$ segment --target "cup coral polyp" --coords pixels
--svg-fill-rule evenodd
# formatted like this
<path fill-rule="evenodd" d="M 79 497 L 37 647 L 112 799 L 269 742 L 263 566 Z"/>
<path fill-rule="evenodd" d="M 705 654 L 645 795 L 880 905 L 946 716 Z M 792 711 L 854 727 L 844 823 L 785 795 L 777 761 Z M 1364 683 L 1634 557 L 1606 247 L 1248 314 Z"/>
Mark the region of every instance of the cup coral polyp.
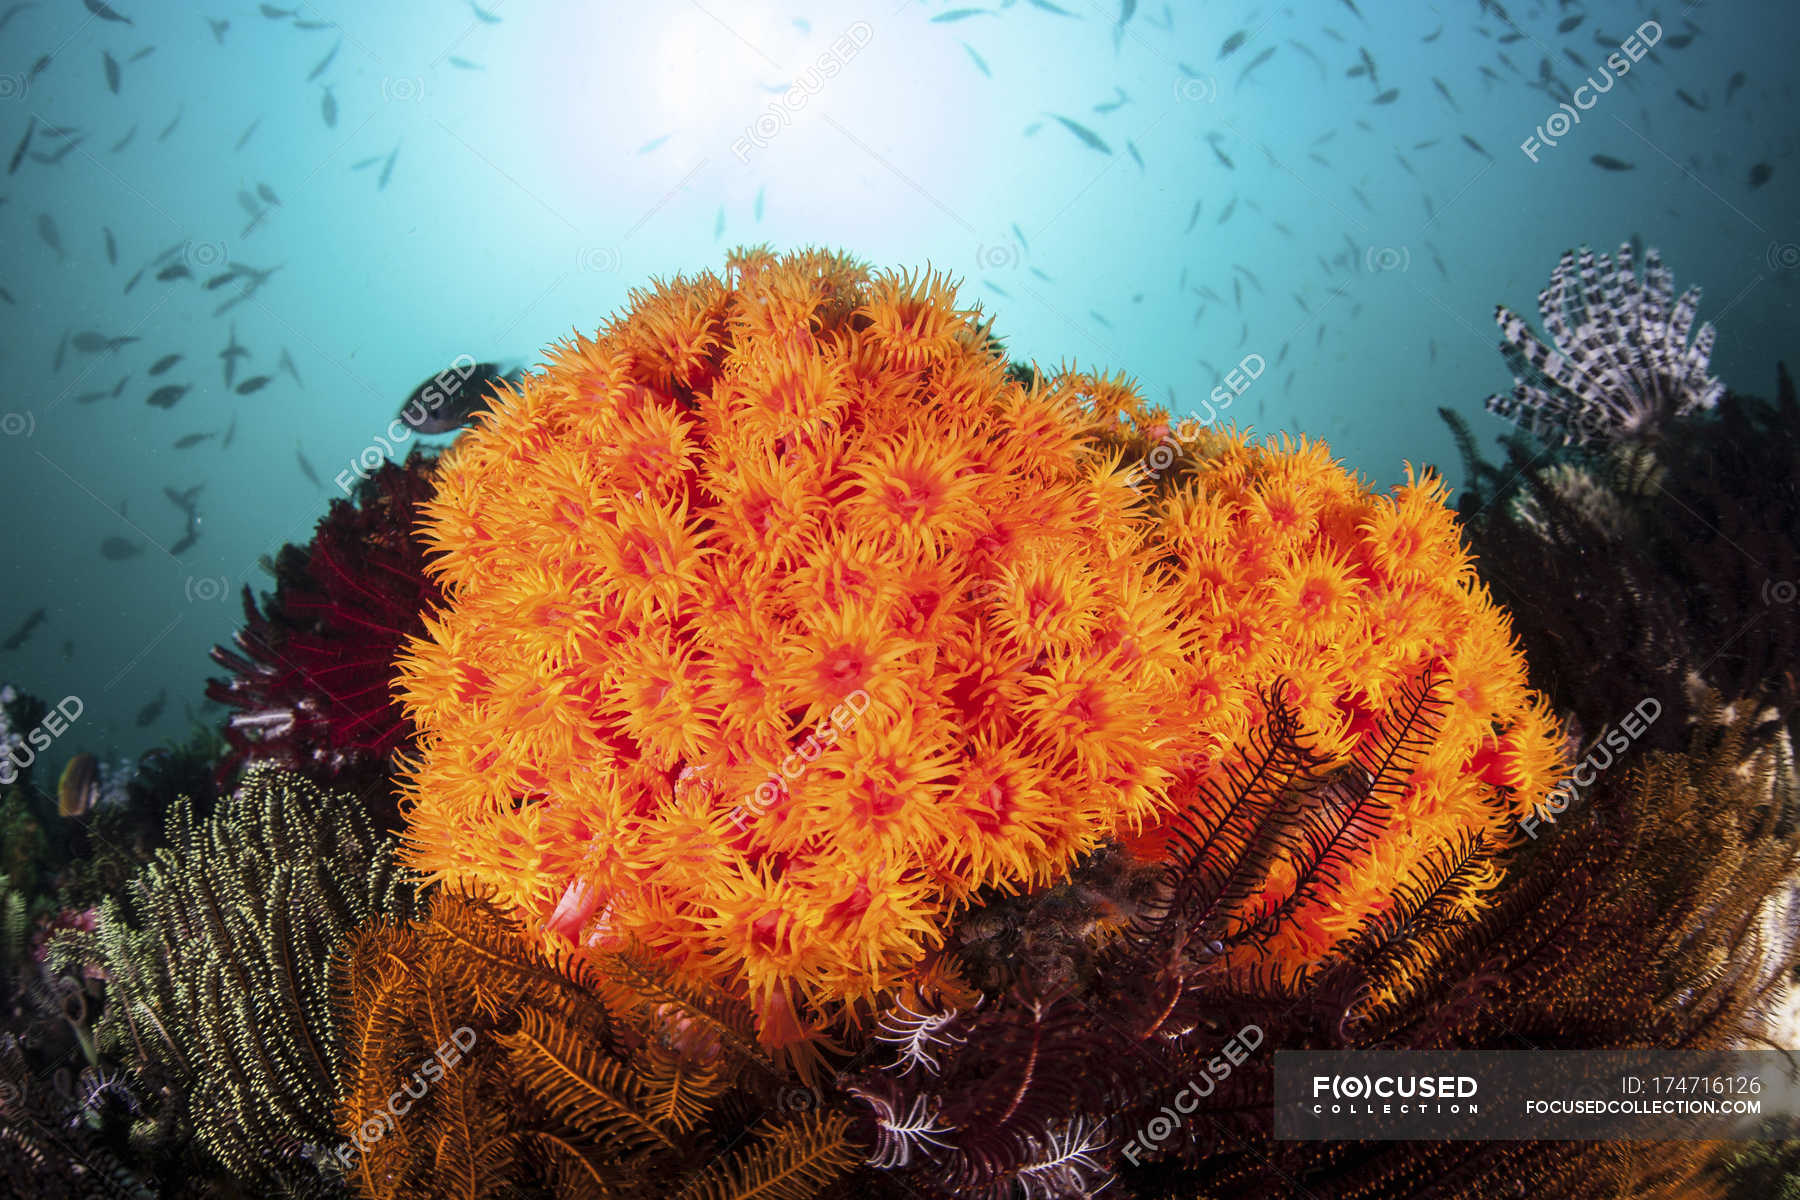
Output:
<path fill-rule="evenodd" d="M 1152 523 L 1117 449 L 1100 444 L 1132 394 L 1121 382 L 1068 373 L 1027 387 L 1012 379 L 994 341 L 941 276 L 878 275 L 834 254 L 734 254 L 726 274 L 658 285 L 597 336 L 563 343 L 444 456 L 425 525 L 447 601 L 402 658 L 399 691 L 422 736 L 408 784 L 410 862 L 431 878 L 489 889 L 542 928 L 584 945 L 636 943 L 751 1000 L 771 1045 L 803 1040 L 836 1005 L 892 984 L 939 942 L 950 911 L 984 885 L 1016 888 L 1061 878 L 1077 856 L 1154 818 L 1174 779 L 1192 704 L 1186 687 L 1193 628 L 1174 582 L 1153 569 Z"/>

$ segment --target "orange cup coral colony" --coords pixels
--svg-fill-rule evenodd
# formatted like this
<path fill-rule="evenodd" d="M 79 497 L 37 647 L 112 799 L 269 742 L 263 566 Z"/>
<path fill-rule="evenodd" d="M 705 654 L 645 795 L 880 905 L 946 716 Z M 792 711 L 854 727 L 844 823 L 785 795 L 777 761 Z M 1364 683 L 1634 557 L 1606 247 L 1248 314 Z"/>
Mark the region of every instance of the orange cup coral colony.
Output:
<path fill-rule="evenodd" d="M 1374 912 L 1426 852 L 1462 831 L 1490 831 L 1539 795 L 1556 769 L 1555 731 L 1526 686 L 1504 619 L 1475 582 L 1436 483 L 1374 498 L 1315 447 L 1263 451 L 1211 434 L 1182 458 L 1183 484 L 1151 495 L 1131 449 L 1154 418 L 1125 382 L 1072 372 L 1023 380 L 943 277 L 872 273 L 840 255 L 733 254 L 725 274 L 659 284 L 598 335 L 563 343 L 446 454 L 425 525 L 448 601 L 403 656 L 398 688 L 422 736 L 408 779 L 409 861 L 429 877 L 492 891 L 547 933 L 581 946 L 634 946 L 749 1000 L 772 1047 L 805 1041 L 850 1003 L 908 978 L 975 890 L 1051 883 L 1095 845 L 1152 831 L 1250 728 L 1258 692 L 1282 676 L 1327 753 L 1345 756 L 1392 690 L 1433 665 L 1448 675 L 1450 713 L 1405 802 L 1328 904 L 1275 951 L 1304 962 Z"/>

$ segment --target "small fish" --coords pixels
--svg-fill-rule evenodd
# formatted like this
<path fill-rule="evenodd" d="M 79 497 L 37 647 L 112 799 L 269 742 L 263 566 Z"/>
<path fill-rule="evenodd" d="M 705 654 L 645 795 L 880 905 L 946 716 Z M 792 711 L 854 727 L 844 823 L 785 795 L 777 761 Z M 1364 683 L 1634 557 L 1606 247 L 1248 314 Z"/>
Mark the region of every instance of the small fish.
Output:
<path fill-rule="evenodd" d="M 1094 310 L 1089 310 L 1089 316 L 1096 322 L 1109 329 L 1112 328 L 1112 324 L 1108 319 L 1098 312 Z"/>
<path fill-rule="evenodd" d="M 1319 69 L 1322 81 L 1327 77 L 1327 70 L 1324 62 L 1317 53 L 1303 43 L 1295 39 L 1288 39 L 1288 44 L 1311 59 Z"/>
<path fill-rule="evenodd" d="M 119 13 L 101 0 L 84 0 L 84 4 L 90 12 L 104 20 L 122 23 L 129 25 L 134 24 L 129 18 Z"/>
<path fill-rule="evenodd" d="M 165 128 L 157 135 L 157 140 L 160 144 L 171 134 L 181 121 L 184 111 L 184 106 L 178 106 L 178 111 Z"/>
<path fill-rule="evenodd" d="M 197 512 L 197 496 L 205 486 L 202 482 L 183 491 L 178 491 L 168 486 L 163 487 L 163 494 L 178 510 L 190 516 Z"/>
<path fill-rule="evenodd" d="M 231 282 L 241 276 L 242 272 L 237 267 L 233 267 L 224 272 L 208 279 L 204 286 L 204 290 L 214 290 Z"/>
<path fill-rule="evenodd" d="M 133 53 L 127 61 L 132 63 L 137 62 L 151 55 L 157 48 L 153 45 L 148 45 Z"/>
<path fill-rule="evenodd" d="M 1636 165 L 1605 154 L 1595 154 L 1590 156 L 1590 161 L 1605 170 L 1617 172 L 1633 170 Z"/>
<path fill-rule="evenodd" d="M 235 391 L 236 395 L 249 395 L 259 391 L 271 381 L 271 377 L 266 375 L 257 375 L 248 378 L 236 386 Z"/>
<path fill-rule="evenodd" d="M 1129 154 L 1140 168 L 1140 170 L 1145 169 L 1145 164 L 1139 152 L 1132 141 L 1128 139 L 1125 144 Z"/>
<path fill-rule="evenodd" d="M 151 376 L 157 376 L 162 374 L 182 360 L 183 355 L 179 353 L 170 353 L 159 358 L 146 372 Z"/>
<path fill-rule="evenodd" d="M 482 65 L 471 60 L 453 55 L 447 58 L 448 63 L 453 67 L 465 70 L 483 70 Z"/>
<path fill-rule="evenodd" d="M 80 404 L 91 404 L 108 397 L 108 392 L 103 389 L 79 394 L 75 397 L 75 401 Z"/>
<path fill-rule="evenodd" d="M 1432 77 L 1432 81 L 1435 87 L 1454 111 L 1460 113 L 1460 109 L 1445 83 L 1436 77 Z"/>
<path fill-rule="evenodd" d="M 296 15 L 297 10 L 289 9 L 283 9 L 264 3 L 259 6 L 262 15 L 271 20 L 284 20 Z"/>
<path fill-rule="evenodd" d="M 983 75 L 992 78 L 992 73 L 985 59 L 971 46 L 963 41 L 962 45 L 966 52 L 977 68 Z"/>
<path fill-rule="evenodd" d="M 764 212 L 764 205 L 765 187 L 759 187 L 753 206 L 753 217 L 756 222 L 760 223 L 763 218 Z"/>
<path fill-rule="evenodd" d="M 291 375 L 297 385 L 304 387 L 303 382 L 287 349 L 284 345 L 281 350 L 277 366 L 278 371 L 284 371 Z"/>
<path fill-rule="evenodd" d="M 1372 104 L 1377 105 L 1384 105 L 1392 103 L 1399 97 L 1399 89 L 1395 88 L 1391 88 L 1380 93 L 1372 100 Z"/>
<path fill-rule="evenodd" d="M 112 398 L 117 398 L 122 392 L 126 384 L 131 379 L 131 375 L 129 372 L 126 376 L 122 377 L 112 389 L 110 394 Z"/>
<path fill-rule="evenodd" d="M 228 449 L 234 439 L 237 425 L 237 418 L 234 411 L 226 432 L 221 442 L 221 449 Z"/>
<path fill-rule="evenodd" d="M 102 557 L 111 561 L 119 561 L 133 557 L 142 552 L 142 546 L 119 536 L 112 536 L 103 540 L 100 550 Z"/>
<path fill-rule="evenodd" d="M 306 77 L 306 82 L 312 82 L 328 68 L 338 52 L 342 44 L 340 39 L 316 65 Z"/>
<path fill-rule="evenodd" d="M 1565 34 L 1571 32 L 1580 26 L 1585 19 L 1585 15 L 1575 15 L 1563 19 L 1557 26 L 1556 33 Z"/>
<path fill-rule="evenodd" d="M 265 202 L 270 205 L 279 206 L 281 202 L 276 194 L 268 184 L 260 182 L 257 185 L 257 195 Z"/>
<path fill-rule="evenodd" d="M 1237 198 L 1234 194 L 1228 202 L 1217 221 L 1216 225 L 1222 225 L 1227 222 L 1234 213 L 1237 202 Z"/>
<path fill-rule="evenodd" d="M 1095 113 L 1104 114 L 1114 111 L 1129 102 L 1130 98 L 1123 88 L 1115 86 L 1115 98 L 1111 100 L 1094 105 L 1092 109 Z"/>
<path fill-rule="evenodd" d="M 192 270 L 184 263 L 177 262 L 166 267 L 159 271 L 155 277 L 159 281 L 166 282 L 184 278 L 193 278 Z"/>
<path fill-rule="evenodd" d="M 224 364 L 224 383 L 227 388 L 232 387 L 235 374 L 237 359 L 249 357 L 250 352 L 238 342 L 235 336 L 235 323 L 230 328 L 228 346 L 218 354 Z"/>
<path fill-rule="evenodd" d="M 169 384 L 156 389 L 147 399 L 146 403 L 151 406 L 167 409 L 172 407 L 183 398 L 190 389 L 190 385 L 179 385 Z"/>
<path fill-rule="evenodd" d="M 1203 199 L 1197 199 L 1193 207 L 1187 227 L 1184 230 L 1184 234 L 1191 233 L 1196 224 L 1202 209 Z"/>
<path fill-rule="evenodd" d="M 259 217 L 262 212 L 262 208 L 255 196 L 246 190 L 240 189 L 237 193 L 237 197 L 240 207 L 244 209 L 247 214 L 253 218 Z"/>
<path fill-rule="evenodd" d="M 1421 41 L 1425 43 L 1431 43 L 1436 41 L 1444 31 L 1444 27 L 1441 23 L 1440 26 L 1432 33 L 1423 37 Z"/>
<path fill-rule="evenodd" d="M 107 336 L 96 331 L 84 331 L 74 335 L 71 341 L 72 347 L 82 353 L 98 353 L 106 350 L 109 342 Z"/>
<path fill-rule="evenodd" d="M 26 84 L 28 88 L 36 79 L 52 63 L 52 55 L 44 54 L 35 60 L 26 77 Z"/>
<path fill-rule="evenodd" d="M 1276 47 L 1270 46 L 1263 51 L 1245 67 L 1238 77 L 1237 83 L 1241 85 L 1252 71 L 1270 59 L 1276 51 Z"/>
<path fill-rule="evenodd" d="M 64 364 L 66 352 L 70 341 L 70 335 L 66 330 L 54 355 L 53 373 L 60 372 Z"/>
<path fill-rule="evenodd" d="M 36 127 L 36 116 L 29 116 L 27 129 L 11 158 L 8 171 L 9 175 L 15 173 L 29 150 Z"/>
<path fill-rule="evenodd" d="M 399 410 L 398 419 L 420 434 L 446 433 L 461 428 L 490 407 L 491 397 L 504 385 L 517 384 L 523 377 L 523 372 L 504 372 L 496 362 L 475 363 L 464 377 L 460 369 L 451 368 L 429 377 L 411 392 Z"/>
<path fill-rule="evenodd" d="M 1705 112 L 1709 110 L 1709 106 L 1697 100 L 1683 89 L 1676 89 L 1675 95 L 1688 106 L 1696 111 Z"/>
<path fill-rule="evenodd" d="M 37 230 L 40 240 L 54 252 L 60 261 L 66 257 L 57 225 L 48 213 L 40 213 L 37 223 Z"/>
<path fill-rule="evenodd" d="M 387 156 L 378 180 L 377 191 L 384 190 L 390 179 L 397 157 L 399 145 Z"/>
<path fill-rule="evenodd" d="M 198 445 L 217 436 L 216 432 L 198 432 L 185 435 L 173 443 L 173 449 L 184 450 Z"/>
<path fill-rule="evenodd" d="M 58 815 L 66 819 L 78 818 L 90 813 L 100 797 L 100 781 L 97 761 L 92 754 L 83 752 L 71 757 L 58 779 Z"/>
<path fill-rule="evenodd" d="M 52 153 L 33 152 L 30 157 L 35 161 L 50 165 L 58 164 L 80 145 L 84 138 L 79 137 L 68 140 L 60 149 Z"/>
<path fill-rule="evenodd" d="M 1748 180 L 1748 185 L 1751 190 L 1758 188 L 1767 183 L 1772 177 L 1773 172 L 1771 166 L 1765 162 L 1759 162 L 1750 169 Z"/>
<path fill-rule="evenodd" d="M 1668 37 L 1665 42 L 1671 49 L 1684 49 L 1694 41 L 1694 34 L 1682 34 Z"/>
<path fill-rule="evenodd" d="M 154 723 L 161 715 L 165 706 L 168 692 L 163 688 L 154 699 L 145 704 L 136 716 L 135 723 L 138 727 L 146 727 Z"/>
<path fill-rule="evenodd" d="M 1090 148 L 1108 155 L 1113 154 L 1107 143 L 1086 127 L 1066 117 L 1053 113 L 1045 114 L 1056 120 Z"/>
<path fill-rule="evenodd" d="M 1011 231 L 1017 239 L 1024 250 L 1029 254 L 1030 248 L 1029 242 L 1020 227 L 1016 222 L 1012 222 L 1009 226 Z"/>
<path fill-rule="evenodd" d="M 726 226 L 726 218 L 725 209 L 722 204 L 717 211 L 715 222 L 714 235 L 715 240 L 721 236 Z"/>
<path fill-rule="evenodd" d="M 1480 143 L 1467 134 L 1460 135 L 1463 142 L 1478 153 L 1492 160 L 1492 155 L 1488 153 Z"/>
<path fill-rule="evenodd" d="M 1239 29 L 1227 37 L 1223 43 L 1218 55 L 1218 60 L 1223 60 L 1242 47 L 1249 35 L 1247 30 Z"/>
<path fill-rule="evenodd" d="M 0 14 L 0 30 L 3 30 L 18 13 L 31 8 L 37 7 L 36 3 L 25 0 L 21 2 L 12 4 L 7 9 L 4 14 Z"/>
<path fill-rule="evenodd" d="M 111 145 L 110 152 L 114 153 L 118 153 L 127 147 L 134 138 L 138 128 L 135 123 L 120 140 Z"/>
<path fill-rule="evenodd" d="M 1745 72 L 1739 70 L 1730 77 L 1725 91 L 1724 102 L 1728 104 L 1737 91 L 1743 87 L 1747 80 Z"/>
<path fill-rule="evenodd" d="M 334 95 L 330 87 L 326 85 L 321 100 L 321 115 L 327 127 L 335 128 L 338 116 L 338 106 Z"/>
<path fill-rule="evenodd" d="M 312 31 L 335 28 L 334 22 L 308 19 L 297 19 L 292 23 L 295 30 Z"/>
<path fill-rule="evenodd" d="M 223 44 L 224 34 L 228 31 L 230 24 L 229 19 L 220 19 L 208 18 L 208 23 L 217 44 Z"/>
<path fill-rule="evenodd" d="M 1235 165 L 1233 161 L 1220 147 L 1216 142 L 1211 142 L 1210 145 L 1215 155 L 1224 166 L 1228 169 L 1234 169 Z"/>
<path fill-rule="evenodd" d="M 303 475 L 315 487 L 323 486 L 316 471 L 306 457 L 297 440 L 296 449 L 296 456 L 298 464 Z"/>
<path fill-rule="evenodd" d="M 260 124 L 262 117 L 260 116 L 253 120 L 240 136 L 234 146 L 234 151 L 240 151 L 249 140 Z"/>
<path fill-rule="evenodd" d="M 470 0 L 470 6 L 477 19 L 485 23 L 494 24 L 500 23 L 502 18 L 491 12 L 484 10 Z"/>
<path fill-rule="evenodd" d="M 997 15 L 988 10 L 964 8 L 946 11 L 930 18 L 931 23 L 951 23 L 982 15 Z"/>
<path fill-rule="evenodd" d="M 991 280 L 983 279 L 982 281 L 983 285 L 1002 297 L 1010 299 L 1010 294 Z"/>
<path fill-rule="evenodd" d="M 115 59 L 107 52 L 103 51 L 103 67 L 106 80 L 109 90 L 118 95 L 120 84 L 120 68 Z"/>
<path fill-rule="evenodd" d="M 1060 7 L 1046 0 L 1027 0 L 1032 6 L 1055 15 L 1067 17 L 1076 17 L 1075 13 Z"/>
<path fill-rule="evenodd" d="M 36 628 L 43 623 L 47 615 L 47 610 L 41 607 L 27 615 L 19 627 L 0 644 L 0 650 L 11 651 L 16 650 L 23 646 Z"/>

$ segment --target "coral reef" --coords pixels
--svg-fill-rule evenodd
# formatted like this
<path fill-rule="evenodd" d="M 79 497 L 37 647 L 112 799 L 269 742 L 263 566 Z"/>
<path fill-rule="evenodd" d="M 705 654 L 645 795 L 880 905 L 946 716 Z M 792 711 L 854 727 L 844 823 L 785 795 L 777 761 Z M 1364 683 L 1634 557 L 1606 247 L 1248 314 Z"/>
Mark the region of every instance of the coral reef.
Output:
<path fill-rule="evenodd" d="M 827 1007 L 887 987 L 939 941 L 946 913 L 980 887 L 1051 882 L 1103 838 L 1150 817 L 1175 768 L 1187 626 L 1140 549 L 1147 528 L 1119 461 L 1088 444 L 1124 388 L 1072 374 L 1025 389 L 942 278 L 873 274 L 836 255 L 738 253 L 726 274 L 661 285 L 594 339 L 565 343 L 444 456 L 427 526 L 448 603 L 404 656 L 400 687 L 423 738 L 408 788 L 409 860 L 429 877 L 490 888 L 508 905 L 573 940 L 642 941 L 694 980 L 716 982 L 749 999 L 772 1046 L 801 1043 Z"/>
<path fill-rule="evenodd" d="M 441 597 L 425 571 L 424 549 L 415 532 L 420 506 L 430 494 L 436 457 L 416 449 L 403 464 L 385 463 L 361 482 L 352 498 L 334 500 L 307 546 L 285 545 L 273 561 L 276 589 L 258 604 L 247 585 L 244 592 L 245 626 L 234 638 L 234 650 L 215 646 L 211 657 L 232 674 L 209 682 L 207 696 L 236 710 L 223 729 L 232 749 L 218 768 L 221 785 L 247 764 L 265 762 L 305 773 L 323 783 L 365 797 L 385 826 L 398 825 L 388 793 L 393 756 L 410 743 L 411 730 L 389 689 L 395 657 L 404 641 L 423 632 L 422 616 Z"/>
<path fill-rule="evenodd" d="M 1475 580 L 1437 481 L 1417 478 L 1391 498 L 1374 496 L 1315 445 L 1256 448 L 1231 435 L 1197 436 L 1147 493 L 1131 460 L 1147 454 L 1160 422 L 1126 380 L 1065 371 L 1024 385 L 940 277 L 874 276 L 833 255 L 748 252 L 727 270 L 646 292 L 596 340 L 566 343 L 446 455 L 426 516 L 448 603 L 404 656 L 400 687 L 423 738 L 408 788 L 410 861 L 429 877 L 492 888 L 502 901 L 571 942 L 641 940 L 686 973 L 746 994 L 770 1045 L 794 1045 L 913 970 L 940 941 L 945 920 L 978 889 L 1049 885 L 1108 837 L 1155 857 L 1170 809 L 1195 803 L 1262 716 L 1258 696 L 1278 678 L 1349 792 L 1366 773 L 1355 757 L 1390 701 L 1433 670 L 1446 674 L 1444 730 L 1411 776 L 1371 798 L 1337 835 L 1325 871 L 1305 875 L 1284 855 L 1232 916 L 1271 927 L 1254 952 L 1290 971 L 1306 970 L 1446 843 L 1491 832 L 1544 793 L 1560 766 L 1559 732 L 1529 691 L 1505 621 Z"/>
<path fill-rule="evenodd" d="M 377 915 L 408 913 L 410 892 L 388 839 L 374 829 L 361 803 L 265 764 L 253 768 L 212 817 L 203 821 L 185 799 L 170 813 L 169 842 L 118 897 L 106 899 L 95 931 L 62 933 L 51 945 L 51 963 L 96 968 L 106 979 L 106 1002 L 98 1027 L 100 1049 L 131 1065 L 133 1100 L 142 1110 L 135 1136 L 154 1142 L 180 1141 L 186 1130 L 232 1175 L 249 1186 L 312 1173 L 299 1147 L 329 1139 L 338 1042 L 331 1019 L 328 980 L 330 958 L 340 938 Z"/>
<path fill-rule="evenodd" d="M 1548 441 L 1605 444 L 1649 437 L 1672 419 L 1716 408 L 1725 386 L 1706 373 L 1715 336 L 1709 322 L 1692 329 L 1701 293 L 1697 286 L 1674 298 L 1673 278 L 1654 247 L 1644 253 L 1644 274 L 1640 280 L 1634 264 L 1634 247 L 1629 243 L 1619 246 L 1616 262 L 1587 248 L 1565 252 L 1537 302 L 1551 345 L 1544 344 L 1520 317 L 1501 304 L 1494 314 L 1503 336 L 1502 352 L 1516 376 L 1512 394 L 1489 396 L 1486 408 Z"/>

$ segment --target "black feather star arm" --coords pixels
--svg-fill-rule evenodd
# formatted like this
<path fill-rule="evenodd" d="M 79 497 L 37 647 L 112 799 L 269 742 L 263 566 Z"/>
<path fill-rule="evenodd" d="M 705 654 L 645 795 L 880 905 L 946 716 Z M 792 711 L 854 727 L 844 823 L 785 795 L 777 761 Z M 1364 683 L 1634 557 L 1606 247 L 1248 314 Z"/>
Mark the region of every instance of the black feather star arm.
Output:
<path fill-rule="evenodd" d="M 98 1033 L 105 1050 L 170 1080 L 173 1101 L 184 1105 L 198 1143 L 231 1175 L 247 1184 L 271 1187 L 314 1174 L 301 1149 L 330 1140 L 338 1044 L 330 1007 L 329 964 L 339 940 L 377 915 L 409 912 L 411 885 L 394 860 L 392 840 L 374 829 L 363 805 L 275 768 L 258 767 L 203 821 L 184 798 L 172 811 L 168 845 L 132 879 L 125 896 L 104 903 L 95 932 L 62 934 L 52 944 L 52 962 L 98 967 L 110 982 Z"/>

